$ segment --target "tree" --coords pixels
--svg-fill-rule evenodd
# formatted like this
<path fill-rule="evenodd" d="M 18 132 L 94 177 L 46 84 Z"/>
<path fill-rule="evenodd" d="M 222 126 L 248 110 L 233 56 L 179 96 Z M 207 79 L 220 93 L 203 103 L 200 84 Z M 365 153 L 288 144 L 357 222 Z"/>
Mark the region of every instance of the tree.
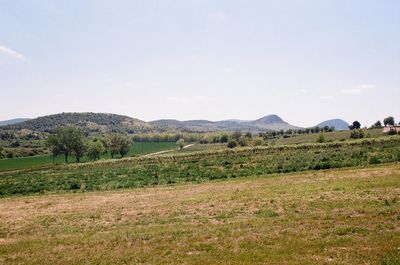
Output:
<path fill-rule="evenodd" d="M 123 136 L 121 142 L 121 144 L 119 152 L 121 156 L 122 157 L 124 157 L 127 153 L 128 155 L 128 153 L 132 146 L 132 141 L 127 137 Z"/>
<path fill-rule="evenodd" d="M 184 139 L 180 138 L 182 139 L 179 139 L 176 143 L 179 148 L 179 149 L 183 149 L 184 145 L 185 147 L 185 143 Z"/>
<path fill-rule="evenodd" d="M 228 148 L 232 148 L 231 149 L 236 147 L 237 145 L 237 144 L 236 140 L 230 140 L 227 145 Z"/>
<path fill-rule="evenodd" d="M 391 116 L 387 117 L 383 120 L 385 126 L 391 125 L 392 127 L 395 123 L 394 118 Z"/>
<path fill-rule="evenodd" d="M 47 146 L 51 149 L 53 156 L 53 162 L 55 157 L 59 154 L 64 154 L 65 158 L 65 162 L 68 163 L 68 157 L 71 153 L 75 153 L 77 161 L 78 163 L 86 150 L 84 135 L 82 129 L 72 126 L 67 127 L 60 127 L 55 130 L 55 135 L 51 136 L 47 139 Z"/>
<path fill-rule="evenodd" d="M 349 127 L 350 130 L 360 129 L 361 127 L 361 126 L 360 122 L 356 121 L 354 121 Z"/>
<path fill-rule="evenodd" d="M 379 119 L 377 122 L 376 121 L 372 127 L 375 128 L 381 128 L 382 126 L 381 122 Z"/>
<path fill-rule="evenodd" d="M 46 146 L 51 149 L 50 150 L 52 154 L 53 161 L 53 165 L 55 162 L 55 158 L 60 154 L 63 152 L 62 148 L 61 137 L 60 139 L 59 135 L 50 135 L 47 140 L 46 142 Z"/>
<path fill-rule="evenodd" d="M 102 155 L 105 151 L 105 148 L 101 140 L 100 140 L 96 138 L 88 142 L 87 149 L 87 156 L 92 160 L 100 159 L 101 153 Z"/>
<path fill-rule="evenodd" d="M 80 162 L 80 158 L 83 157 L 86 151 L 87 146 L 86 145 L 83 131 L 79 128 L 75 128 L 72 132 L 72 150 L 75 154 L 76 158 L 76 162 L 78 163 Z"/>
<path fill-rule="evenodd" d="M 109 146 L 109 150 L 111 154 L 111 156 L 113 159 L 115 154 L 119 154 L 123 157 L 128 153 L 132 145 L 132 142 L 126 137 L 120 134 L 113 133 L 115 134 L 111 134 L 108 136 Z"/>

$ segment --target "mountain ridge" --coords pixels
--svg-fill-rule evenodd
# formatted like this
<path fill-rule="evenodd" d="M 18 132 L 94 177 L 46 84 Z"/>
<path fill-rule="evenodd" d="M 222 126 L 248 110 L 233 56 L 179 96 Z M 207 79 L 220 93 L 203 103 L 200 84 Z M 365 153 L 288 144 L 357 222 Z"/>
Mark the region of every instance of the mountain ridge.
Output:
<path fill-rule="evenodd" d="M 217 121 L 201 120 L 190 120 L 182 121 L 170 119 L 165 119 L 150 121 L 149 123 L 158 127 L 169 129 L 180 129 L 192 131 L 250 131 L 255 132 L 271 130 L 279 130 L 298 129 L 302 127 L 292 125 L 286 122 L 276 114 L 270 114 L 272 115 L 267 115 L 255 120 L 249 121 L 240 120 L 236 119 L 230 119 Z"/>
<path fill-rule="evenodd" d="M 24 130 L 51 133 L 58 127 L 62 126 L 71 125 L 81 127 L 86 133 L 97 132 L 116 132 L 135 133 L 158 132 L 201 132 L 224 131 L 234 131 L 251 132 L 255 133 L 265 131 L 278 130 L 301 129 L 302 127 L 291 125 L 276 114 L 267 115 L 255 120 L 251 120 L 229 119 L 216 121 L 212 121 L 203 119 L 187 120 L 182 121 L 175 119 L 165 119 L 155 120 L 147 122 L 142 120 L 123 115 L 108 113 L 80 112 L 64 112 L 61 113 L 43 116 L 32 119 L 24 120 L 17 123 L 4 125 L 0 127 L 1 130 Z M 325 126 L 334 127 L 339 130 L 343 129 L 347 129 L 347 123 L 340 119 L 333 119 L 322 122 L 317 126 L 321 127 Z"/>

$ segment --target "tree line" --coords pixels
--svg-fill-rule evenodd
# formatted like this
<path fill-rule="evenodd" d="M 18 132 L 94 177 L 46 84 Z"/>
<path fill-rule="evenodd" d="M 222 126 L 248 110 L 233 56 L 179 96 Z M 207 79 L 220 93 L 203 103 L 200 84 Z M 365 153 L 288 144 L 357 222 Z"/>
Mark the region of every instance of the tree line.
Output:
<path fill-rule="evenodd" d="M 65 127 L 60 127 L 55 130 L 55 134 L 49 136 L 46 142 L 46 146 L 50 149 L 53 157 L 53 162 L 58 155 L 64 155 L 66 164 L 70 155 L 75 155 L 76 161 L 78 164 L 84 155 L 87 155 L 89 159 L 93 160 L 100 159 L 100 156 L 109 152 L 112 158 L 118 154 L 124 157 L 129 151 L 133 143 L 128 137 L 122 134 L 114 133 L 109 134 L 105 137 L 101 137 L 86 139 L 83 130 L 80 128 L 72 126 Z"/>

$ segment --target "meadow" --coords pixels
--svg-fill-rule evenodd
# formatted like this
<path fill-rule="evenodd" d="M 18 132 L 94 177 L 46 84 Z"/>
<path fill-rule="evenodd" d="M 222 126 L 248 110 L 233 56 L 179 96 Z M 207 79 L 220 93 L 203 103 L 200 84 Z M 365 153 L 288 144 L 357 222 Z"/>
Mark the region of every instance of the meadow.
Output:
<path fill-rule="evenodd" d="M 2 198 L 0 202 L 0 264 L 288 264 L 373 264 L 392 265 L 400 263 L 400 192 L 400 165 L 395 163 L 351 169 L 341 169 L 255 176 L 196 184 L 184 183 L 171 186 L 151 187 L 108 192 L 73 193 Z"/>
<path fill-rule="evenodd" d="M 38 156 L 35 156 L 19 158 L 7 159 L 0 159 L 0 171 L 5 170 L 18 169 L 39 167 L 53 165 L 53 157 L 50 155 L 42 155 Z M 134 143 L 127 156 L 133 156 L 151 153 L 176 148 L 176 144 L 172 142 L 145 143 Z M 55 164 L 61 164 L 65 163 L 64 156 L 60 155 L 54 159 Z M 100 159 L 110 159 L 110 154 L 103 154 Z M 75 160 L 74 154 L 68 157 L 68 161 L 74 162 Z M 81 162 L 88 162 L 88 157 L 84 157 Z"/>

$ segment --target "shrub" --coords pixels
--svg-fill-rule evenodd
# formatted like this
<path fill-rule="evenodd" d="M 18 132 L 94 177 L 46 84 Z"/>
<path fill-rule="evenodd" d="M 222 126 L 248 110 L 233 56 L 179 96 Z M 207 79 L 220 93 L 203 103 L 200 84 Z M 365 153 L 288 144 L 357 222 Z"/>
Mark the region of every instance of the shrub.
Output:
<path fill-rule="evenodd" d="M 365 135 L 363 131 L 364 130 L 356 129 L 352 131 L 351 132 L 350 138 L 355 139 L 359 139 L 364 138 Z"/>
<path fill-rule="evenodd" d="M 184 139 L 179 139 L 176 143 L 179 148 L 179 149 L 183 149 L 184 145 L 185 147 L 185 143 Z"/>
<path fill-rule="evenodd" d="M 320 134 L 317 139 L 317 143 L 324 143 L 325 141 L 325 136 L 322 134 Z"/>
<path fill-rule="evenodd" d="M 262 137 L 257 137 L 253 140 L 253 144 L 254 146 L 258 146 L 263 145 L 264 141 Z"/>
<path fill-rule="evenodd" d="M 220 143 L 227 143 L 229 139 L 229 138 L 227 134 L 223 134 L 220 138 Z"/>
<path fill-rule="evenodd" d="M 20 145 L 19 141 L 16 141 L 12 143 L 11 146 L 13 148 L 21 147 L 20 146 Z"/>
<path fill-rule="evenodd" d="M 237 147 L 237 143 L 236 140 L 230 140 L 227 145 L 227 147 L 232 149 L 233 148 Z"/>
<path fill-rule="evenodd" d="M 238 144 L 241 146 L 247 146 L 248 144 L 248 138 L 245 136 L 241 136 L 238 141 Z"/>

